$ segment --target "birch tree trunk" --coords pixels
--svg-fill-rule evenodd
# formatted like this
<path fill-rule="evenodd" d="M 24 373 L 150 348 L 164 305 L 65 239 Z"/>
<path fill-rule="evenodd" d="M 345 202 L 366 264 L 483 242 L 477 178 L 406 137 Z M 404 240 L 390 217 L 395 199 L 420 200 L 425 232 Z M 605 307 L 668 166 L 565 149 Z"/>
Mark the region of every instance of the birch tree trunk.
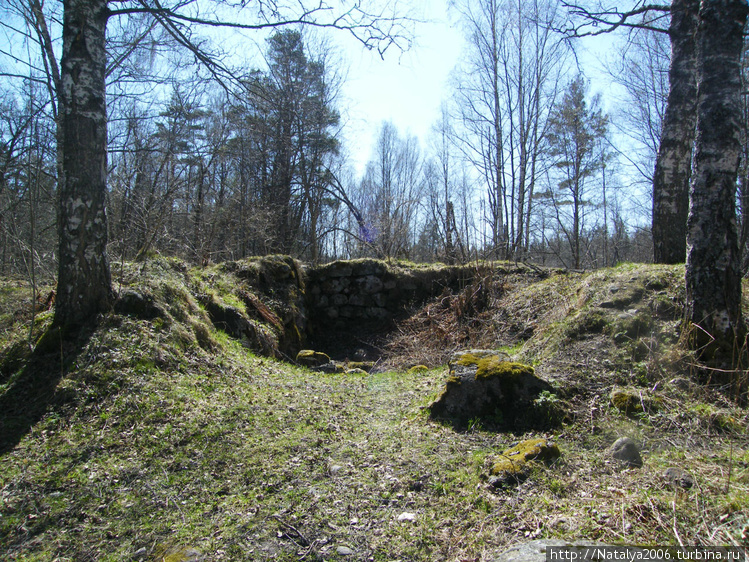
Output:
<path fill-rule="evenodd" d="M 652 228 L 654 247 L 654 263 L 684 263 L 686 251 L 686 229 L 690 173 L 696 121 L 696 103 L 697 95 L 695 39 L 698 23 L 699 0 L 673 0 L 671 6 L 671 21 L 669 29 L 672 50 L 669 77 L 670 88 L 663 123 L 661 140 L 656 162 L 653 185 L 653 209 Z"/>
<path fill-rule="evenodd" d="M 700 9 L 697 47 L 698 93 L 696 140 L 690 194 L 690 204 L 687 228 L 687 252 L 686 273 L 687 319 L 712 336 L 720 347 L 730 346 L 743 333 L 741 318 L 741 277 L 735 207 L 736 185 L 740 154 L 741 86 L 741 58 L 743 35 L 748 9 L 746 0 L 703 0 Z"/>
<path fill-rule="evenodd" d="M 96 319 L 96 315 L 108 309 L 113 300 L 107 250 L 107 226 L 105 208 L 107 161 L 107 121 L 105 97 L 105 77 L 106 63 L 105 40 L 108 12 L 106 0 L 64 0 L 63 47 L 61 66 L 61 89 L 58 93 L 60 110 L 58 130 L 58 150 L 62 151 L 62 168 L 59 180 L 59 269 L 55 324 L 64 328 L 75 329 Z"/>

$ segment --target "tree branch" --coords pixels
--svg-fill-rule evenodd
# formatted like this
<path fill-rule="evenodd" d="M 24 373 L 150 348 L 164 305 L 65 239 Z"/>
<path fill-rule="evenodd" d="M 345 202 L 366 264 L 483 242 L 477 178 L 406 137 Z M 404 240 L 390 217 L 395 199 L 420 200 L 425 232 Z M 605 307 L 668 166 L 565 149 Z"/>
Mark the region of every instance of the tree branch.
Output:
<path fill-rule="evenodd" d="M 174 26 L 178 22 L 182 24 L 196 25 L 219 28 L 228 28 L 253 31 L 298 25 L 327 29 L 335 29 L 347 31 L 367 49 L 376 49 L 381 56 L 393 45 L 402 50 L 407 50 L 410 46 L 410 40 L 402 22 L 415 21 L 410 18 L 369 12 L 361 9 L 358 2 L 349 9 L 337 15 L 333 14 L 333 7 L 321 1 L 315 7 L 307 8 L 302 5 L 302 14 L 287 18 L 282 17 L 276 5 L 270 10 L 272 21 L 263 12 L 264 3 L 260 5 L 260 15 L 265 21 L 258 23 L 243 23 L 239 21 L 200 17 L 183 13 L 179 10 L 192 3 L 188 0 L 173 7 L 164 7 L 156 0 L 151 4 L 146 0 L 140 0 L 140 6 L 110 10 L 110 16 L 137 14 L 147 14 L 170 21 Z M 326 22 L 317 18 L 322 15 L 329 15 Z M 401 39 L 406 45 L 400 44 Z"/>
<path fill-rule="evenodd" d="M 554 29 L 569 38 L 576 38 L 601 35 L 612 32 L 621 27 L 641 29 L 659 32 L 668 33 L 668 26 L 663 27 L 655 24 L 670 15 L 670 6 L 661 4 L 645 4 L 628 11 L 622 11 L 617 8 L 607 9 L 602 9 L 598 11 L 591 10 L 575 2 L 562 1 L 562 6 L 566 8 L 573 18 L 568 26 Z M 650 19 L 646 19 L 646 16 L 656 14 Z"/>

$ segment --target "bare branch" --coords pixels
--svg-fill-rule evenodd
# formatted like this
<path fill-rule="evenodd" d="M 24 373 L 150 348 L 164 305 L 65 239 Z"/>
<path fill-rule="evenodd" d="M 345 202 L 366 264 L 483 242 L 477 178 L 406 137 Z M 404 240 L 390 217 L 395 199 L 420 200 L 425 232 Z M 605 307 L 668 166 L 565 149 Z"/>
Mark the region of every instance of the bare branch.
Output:
<path fill-rule="evenodd" d="M 375 13 L 363 10 L 358 2 L 346 11 L 336 14 L 331 6 L 321 1 L 316 6 L 309 8 L 301 4 L 301 13 L 292 17 L 282 17 L 277 5 L 273 3 L 269 18 L 263 8 L 268 6 L 262 2 L 259 8 L 262 21 L 257 23 L 246 23 L 236 20 L 227 20 L 216 18 L 208 18 L 185 14 L 179 10 L 193 3 L 189 0 L 172 7 L 165 7 L 155 0 L 151 3 L 146 0 L 140 0 L 140 6 L 110 10 L 110 16 L 137 14 L 147 14 L 177 23 L 219 28 L 228 28 L 253 31 L 300 25 L 325 29 L 334 29 L 347 31 L 367 49 L 375 49 L 382 56 L 391 45 L 406 51 L 411 45 L 404 23 L 417 20 L 395 14 Z"/>
<path fill-rule="evenodd" d="M 570 22 L 567 26 L 554 29 L 570 38 L 576 38 L 601 35 L 615 31 L 621 27 L 643 29 L 658 32 L 668 33 L 668 25 L 659 26 L 661 22 L 665 23 L 670 12 L 670 6 L 662 4 L 644 4 L 627 11 L 622 11 L 617 8 L 594 10 L 584 7 L 581 3 L 562 1 L 562 6 L 566 8 L 572 17 Z"/>

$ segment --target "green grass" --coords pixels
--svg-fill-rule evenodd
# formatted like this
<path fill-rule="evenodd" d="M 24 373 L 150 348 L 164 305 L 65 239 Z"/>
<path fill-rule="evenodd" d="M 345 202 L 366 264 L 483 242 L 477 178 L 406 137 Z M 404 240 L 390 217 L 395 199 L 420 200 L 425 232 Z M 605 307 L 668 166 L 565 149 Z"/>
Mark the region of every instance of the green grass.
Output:
<path fill-rule="evenodd" d="M 580 428 L 568 427 L 557 437 L 565 455 L 556 466 L 542 469 L 518 489 L 494 490 L 485 485 L 485 462 L 516 438 L 475 429 L 462 434 L 429 421 L 422 408 L 423 396 L 437 392 L 442 374 L 325 375 L 250 356 L 231 341 L 224 341 L 225 355 L 216 359 L 195 348 L 174 364 L 158 368 L 147 358 L 160 348 L 158 334 L 149 333 L 153 343 L 143 346 L 144 334 L 122 340 L 116 352 L 107 338 L 91 344 L 101 364 L 117 365 L 120 376 L 89 367 L 61 384 L 77 386 L 80 402 L 70 411 L 48 414 L 12 452 L 2 457 L 0 543 L 9 560 L 124 560 L 143 547 L 153 552 L 157 545 L 177 545 L 199 549 L 213 560 L 298 560 L 301 554 L 334 560 L 337 546 L 349 546 L 360 560 L 450 560 L 468 557 L 532 536 L 582 537 L 645 544 L 676 544 L 675 528 L 686 545 L 705 538 L 698 533 L 719 526 L 716 543 L 738 534 L 749 498 L 745 447 L 735 446 L 732 460 L 724 442 L 682 455 L 678 463 L 700 471 L 700 490 L 676 496 L 659 481 L 659 469 L 676 460 L 671 446 L 650 454 L 647 469 L 622 474 L 602 461 L 598 446 L 567 436 Z M 729 493 L 724 492 L 729 461 L 734 467 Z M 416 522 L 398 522 L 398 514 L 416 513 Z"/>
<path fill-rule="evenodd" d="M 606 403 L 608 394 L 592 392 L 571 398 L 577 408 L 572 422 L 549 434 L 514 435 L 486 431 L 479 419 L 464 433 L 430 420 L 425 409 L 439 392 L 448 375 L 444 368 L 420 373 L 321 374 L 252 355 L 231 338 L 210 328 L 215 347 L 209 351 L 200 346 L 191 327 L 203 314 L 181 287 L 160 291 L 172 299 L 169 318 L 147 321 L 111 314 L 71 360 L 44 415 L 11 450 L 0 456 L 0 549 L 4 561 L 121 561 L 142 555 L 154 562 L 181 548 L 196 548 L 210 561 L 291 560 L 433 561 L 488 560 L 511 544 L 533 538 L 576 538 L 639 545 L 746 544 L 749 525 L 749 450 L 746 431 L 747 413 L 706 390 L 680 391 L 662 384 L 652 392 L 666 402 L 654 413 L 628 417 Z M 521 485 L 495 489 L 487 483 L 488 470 L 497 455 L 523 437 L 552 436 L 563 454 L 552 466 L 539 465 Z M 622 471 L 606 460 L 605 449 L 622 433 L 644 444 L 644 468 Z M 668 465 L 689 470 L 698 482 L 692 490 L 674 491 L 661 476 Z M 2 346 L 25 336 L 22 319 L 10 326 Z M 736 426 L 715 426 L 718 410 L 737 420 Z M 345 557 L 335 554 L 343 545 L 355 553 Z M 415 514 L 415 521 L 397 519 L 403 513 Z"/>

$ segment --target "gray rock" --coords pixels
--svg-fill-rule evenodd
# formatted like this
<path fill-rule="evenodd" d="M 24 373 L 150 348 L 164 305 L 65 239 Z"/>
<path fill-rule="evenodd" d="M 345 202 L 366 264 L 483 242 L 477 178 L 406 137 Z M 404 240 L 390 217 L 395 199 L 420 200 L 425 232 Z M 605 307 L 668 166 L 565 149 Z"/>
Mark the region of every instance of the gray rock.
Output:
<path fill-rule="evenodd" d="M 378 277 L 374 275 L 368 275 L 365 277 L 361 278 L 356 281 L 359 286 L 359 290 L 366 294 L 372 294 L 380 292 L 383 288 L 384 285 L 382 280 Z"/>
<path fill-rule="evenodd" d="M 327 271 L 326 272 L 329 277 L 348 277 L 352 275 L 353 269 L 351 265 L 344 262 L 340 261 L 338 262 L 334 262 L 327 266 Z"/>
<path fill-rule="evenodd" d="M 583 541 L 575 542 L 570 542 L 557 539 L 540 539 L 513 546 L 503 552 L 491 562 L 546 562 L 548 547 L 568 547 L 572 548 L 579 547 L 593 546 L 600 543 L 587 542 Z"/>
<path fill-rule="evenodd" d="M 628 468 L 638 468 L 642 467 L 643 463 L 639 448 L 635 442 L 628 437 L 623 437 L 616 440 L 610 449 L 610 453 L 611 457 Z"/>
<path fill-rule="evenodd" d="M 347 304 L 349 301 L 348 297 L 342 294 L 334 294 L 330 299 L 333 305 L 335 306 L 339 306 Z"/>
<path fill-rule="evenodd" d="M 694 477 L 689 473 L 677 467 L 669 467 L 664 472 L 664 476 L 668 482 L 676 487 L 679 487 L 685 489 L 689 489 L 693 487 L 695 482 Z"/>
<path fill-rule="evenodd" d="M 348 304 L 359 307 L 365 307 L 370 305 L 372 301 L 370 297 L 360 294 L 352 294 L 348 299 Z"/>
<path fill-rule="evenodd" d="M 373 319 L 383 320 L 388 318 L 391 316 L 386 309 L 377 307 L 371 307 L 366 309 L 366 316 Z"/>
<path fill-rule="evenodd" d="M 164 315 L 164 313 L 158 305 L 156 305 L 154 297 L 151 295 L 145 294 L 135 290 L 125 290 L 119 297 L 116 302 L 114 308 L 116 313 L 144 319 L 151 320 Z"/>
<path fill-rule="evenodd" d="M 354 551 L 350 548 L 346 546 L 341 546 L 337 547 L 336 552 L 339 556 L 349 556 L 354 554 Z"/>
<path fill-rule="evenodd" d="M 387 297 L 382 293 L 378 293 L 373 295 L 373 301 L 376 306 L 380 308 L 385 308 L 387 304 Z"/>
<path fill-rule="evenodd" d="M 641 552 L 640 548 L 609 545 L 588 541 L 565 541 L 557 539 L 540 539 L 511 547 L 492 560 L 492 562 L 546 562 L 548 547 L 564 547 L 570 551 L 575 551 L 580 560 L 591 560 L 610 559 L 594 557 L 582 558 L 586 550 L 592 547 L 599 547 L 606 548 L 607 552 L 612 554 L 611 559 L 624 560 L 635 560 L 635 552 Z M 653 560 L 665 560 L 665 558 L 649 558 Z M 572 558 L 563 558 L 567 560 Z"/>

